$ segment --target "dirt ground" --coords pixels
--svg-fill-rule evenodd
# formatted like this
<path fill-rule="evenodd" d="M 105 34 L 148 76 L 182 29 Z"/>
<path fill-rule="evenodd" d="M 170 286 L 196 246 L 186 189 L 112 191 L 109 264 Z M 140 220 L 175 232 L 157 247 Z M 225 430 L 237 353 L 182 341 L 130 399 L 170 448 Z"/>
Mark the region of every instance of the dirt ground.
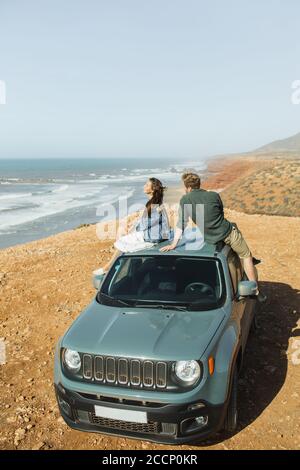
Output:
<path fill-rule="evenodd" d="M 229 219 L 237 223 L 247 239 L 254 255 L 264 260 L 258 268 L 262 287 L 269 297 L 269 301 L 258 313 L 260 329 L 250 336 L 243 371 L 239 380 L 239 409 L 240 421 L 238 431 L 231 437 L 218 436 L 210 441 L 181 447 L 156 444 L 143 441 L 75 431 L 68 428 L 59 415 L 53 388 L 53 364 L 55 343 L 94 295 L 91 279 L 91 272 L 109 258 L 112 248 L 112 241 L 98 241 L 94 225 L 54 236 L 47 239 L 0 251 L 0 336 L 6 347 L 6 363 L 0 366 L 0 449 L 9 449 L 196 449 L 300 449 L 300 310 L 299 295 L 300 279 L 299 260 L 300 218 L 245 214 L 228 210 L 226 214 Z"/>

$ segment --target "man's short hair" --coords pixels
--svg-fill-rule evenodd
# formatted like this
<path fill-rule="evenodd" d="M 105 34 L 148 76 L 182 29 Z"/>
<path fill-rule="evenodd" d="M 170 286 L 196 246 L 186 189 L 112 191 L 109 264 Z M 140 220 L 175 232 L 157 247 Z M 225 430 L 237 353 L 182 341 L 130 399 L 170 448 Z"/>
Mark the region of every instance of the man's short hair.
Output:
<path fill-rule="evenodd" d="M 199 175 L 198 175 L 194 173 L 186 173 L 182 175 L 182 180 L 186 188 L 199 189 L 200 187 L 201 181 Z"/>

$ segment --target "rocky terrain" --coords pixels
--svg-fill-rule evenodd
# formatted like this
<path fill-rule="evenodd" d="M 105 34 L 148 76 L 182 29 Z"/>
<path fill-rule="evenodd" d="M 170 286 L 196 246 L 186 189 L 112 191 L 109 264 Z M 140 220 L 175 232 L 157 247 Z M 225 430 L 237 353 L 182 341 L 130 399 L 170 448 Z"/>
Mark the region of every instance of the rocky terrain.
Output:
<path fill-rule="evenodd" d="M 233 209 L 251 214 L 261 214 L 291 216 L 300 216 L 300 160 L 275 160 L 277 161 L 261 162 L 259 169 L 254 169 L 252 164 L 252 169 L 242 176 L 226 189 L 222 193 L 222 198 L 225 206 Z"/>

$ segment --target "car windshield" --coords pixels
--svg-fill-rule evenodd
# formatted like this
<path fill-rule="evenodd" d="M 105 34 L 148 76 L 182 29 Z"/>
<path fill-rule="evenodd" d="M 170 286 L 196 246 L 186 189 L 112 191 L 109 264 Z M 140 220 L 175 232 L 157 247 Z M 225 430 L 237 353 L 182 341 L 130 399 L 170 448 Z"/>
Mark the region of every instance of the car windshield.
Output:
<path fill-rule="evenodd" d="M 158 308 L 166 308 L 182 310 L 205 310 L 217 308 L 223 304 L 225 293 L 224 275 L 220 261 L 216 259 L 190 257 L 157 255 L 159 256 L 123 256 L 118 259 L 110 270 L 97 296 L 98 302 L 108 305 L 121 306 L 130 306 Z"/>

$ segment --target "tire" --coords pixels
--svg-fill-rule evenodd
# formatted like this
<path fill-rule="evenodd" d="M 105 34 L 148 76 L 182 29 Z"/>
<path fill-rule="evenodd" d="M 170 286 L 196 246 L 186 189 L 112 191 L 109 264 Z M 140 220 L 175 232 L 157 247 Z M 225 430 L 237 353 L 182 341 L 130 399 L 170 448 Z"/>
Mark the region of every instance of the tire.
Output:
<path fill-rule="evenodd" d="M 236 430 L 238 422 L 237 402 L 238 388 L 238 375 L 237 368 L 236 365 L 234 371 L 233 375 L 230 395 L 229 402 L 224 423 L 224 431 L 229 433 L 233 433 Z"/>
<path fill-rule="evenodd" d="M 251 327 L 251 332 L 254 333 L 259 329 L 259 324 L 257 318 L 257 312 L 255 312 L 252 322 Z"/>
<path fill-rule="evenodd" d="M 255 334 L 260 328 L 260 324 L 258 318 L 260 317 L 261 309 L 261 304 L 258 303 L 260 302 L 256 302 L 253 319 L 251 324 L 250 331 L 250 332 Z"/>

